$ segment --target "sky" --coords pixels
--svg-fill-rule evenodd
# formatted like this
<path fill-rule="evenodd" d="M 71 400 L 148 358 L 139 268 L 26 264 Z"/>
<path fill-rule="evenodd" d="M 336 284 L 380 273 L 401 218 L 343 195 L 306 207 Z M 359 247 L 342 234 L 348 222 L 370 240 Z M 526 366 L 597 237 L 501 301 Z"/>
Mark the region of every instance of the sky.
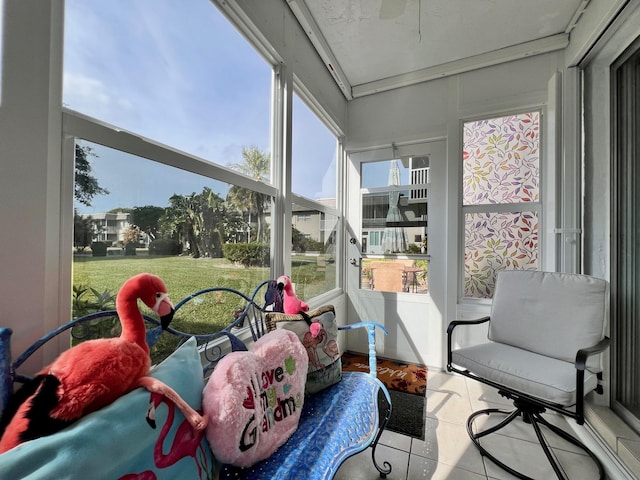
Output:
<path fill-rule="evenodd" d="M 265 153 L 270 152 L 270 131 L 271 67 L 208 0 L 66 0 L 63 105 L 97 119 L 224 166 L 242 162 L 242 147 L 256 146 Z M 80 213 L 104 212 L 113 208 L 149 205 L 165 206 L 171 194 L 200 193 L 205 185 L 224 195 L 228 186 L 175 168 L 167 167 L 97 145 L 90 145 L 96 155 L 92 160 L 93 175 L 111 194 L 94 197 L 91 208 L 78 205 Z M 294 123 L 292 184 L 294 192 L 313 199 L 335 196 L 335 138 L 299 99 L 294 105 Z"/>

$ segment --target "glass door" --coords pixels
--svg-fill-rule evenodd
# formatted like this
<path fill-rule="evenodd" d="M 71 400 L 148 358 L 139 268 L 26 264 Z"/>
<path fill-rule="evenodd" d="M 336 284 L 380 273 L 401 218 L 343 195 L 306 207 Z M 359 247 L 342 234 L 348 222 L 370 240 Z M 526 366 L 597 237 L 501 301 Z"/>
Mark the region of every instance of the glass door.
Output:
<path fill-rule="evenodd" d="M 442 364 L 441 342 L 445 278 L 444 255 L 433 258 L 434 245 L 441 250 L 444 244 L 445 220 L 444 205 L 446 169 L 446 141 L 438 140 L 351 153 L 349 159 L 348 219 L 350 242 L 348 250 L 347 287 L 354 311 L 352 318 L 377 322 L 385 326 L 389 333 L 377 338 L 378 354 L 385 357 L 436 366 Z M 348 348 L 362 352 L 366 351 L 366 343 L 353 344 L 351 335 Z"/>

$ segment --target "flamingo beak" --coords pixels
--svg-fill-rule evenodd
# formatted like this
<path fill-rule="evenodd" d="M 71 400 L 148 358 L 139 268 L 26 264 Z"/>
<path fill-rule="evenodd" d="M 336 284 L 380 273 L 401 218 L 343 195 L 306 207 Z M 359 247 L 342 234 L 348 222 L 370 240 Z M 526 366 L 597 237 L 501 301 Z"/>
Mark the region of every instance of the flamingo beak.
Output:
<path fill-rule="evenodd" d="M 154 429 L 156 428 L 155 413 L 155 406 L 153 402 L 150 402 L 146 415 L 146 420 L 150 427 Z"/>
<path fill-rule="evenodd" d="M 156 300 L 155 304 L 152 308 L 154 312 L 160 316 L 161 324 L 163 330 L 167 329 L 173 318 L 175 311 L 172 303 L 166 293 L 158 293 L 156 296 Z"/>
<path fill-rule="evenodd" d="M 175 311 L 172 307 L 170 311 L 167 315 L 161 316 L 160 320 L 162 329 L 165 330 L 168 328 L 172 320 L 175 313 Z"/>

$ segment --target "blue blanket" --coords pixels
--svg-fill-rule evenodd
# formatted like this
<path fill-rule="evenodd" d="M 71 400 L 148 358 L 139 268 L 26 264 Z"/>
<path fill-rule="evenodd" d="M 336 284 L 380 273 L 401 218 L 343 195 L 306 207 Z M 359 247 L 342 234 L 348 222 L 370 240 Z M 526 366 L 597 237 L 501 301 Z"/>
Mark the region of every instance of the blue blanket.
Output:
<path fill-rule="evenodd" d="M 148 424 L 145 417 L 151 396 L 146 390 L 137 389 L 97 412 L 92 413 L 59 433 L 27 442 L 0 456 L 0 478 L 4 480 L 31 479 L 74 479 L 83 478 L 116 480 L 189 479 L 210 479 L 216 477 L 218 466 L 211 453 L 204 432 L 195 434 L 180 411 L 172 403 L 162 400 L 156 403 L 156 430 Z M 153 371 L 152 375 L 175 389 L 193 408 L 200 409 L 204 383 L 199 355 L 196 349 L 195 339 L 191 338 Z"/>

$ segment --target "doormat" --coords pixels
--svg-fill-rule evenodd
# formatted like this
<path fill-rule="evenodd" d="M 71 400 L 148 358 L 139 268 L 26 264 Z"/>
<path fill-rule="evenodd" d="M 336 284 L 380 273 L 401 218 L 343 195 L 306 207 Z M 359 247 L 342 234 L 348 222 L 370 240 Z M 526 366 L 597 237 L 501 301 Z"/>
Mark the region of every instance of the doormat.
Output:
<path fill-rule="evenodd" d="M 425 366 L 378 357 L 377 358 L 377 376 L 385 385 L 390 390 L 410 394 L 424 398 L 426 394 L 427 370 Z M 342 371 L 352 371 L 369 372 L 368 356 L 351 352 L 345 352 L 342 356 Z"/>
<path fill-rule="evenodd" d="M 421 396 L 402 392 L 394 390 L 389 390 L 389 394 L 392 402 L 392 413 L 385 429 L 421 440 L 425 440 L 425 395 Z M 384 394 L 380 390 L 378 399 L 379 411 L 379 417 L 382 421 L 386 407 L 386 400 L 383 400 Z M 385 408 L 381 407 L 385 404 Z"/>

